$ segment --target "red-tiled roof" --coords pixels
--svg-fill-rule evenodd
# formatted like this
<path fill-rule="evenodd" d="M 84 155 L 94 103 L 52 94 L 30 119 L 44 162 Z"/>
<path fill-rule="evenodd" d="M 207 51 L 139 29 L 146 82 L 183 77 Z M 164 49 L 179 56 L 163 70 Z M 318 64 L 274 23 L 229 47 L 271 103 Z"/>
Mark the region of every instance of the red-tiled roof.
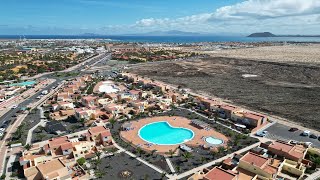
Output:
<path fill-rule="evenodd" d="M 72 143 L 68 142 L 70 143 L 66 143 L 61 145 L 61 149 L 64 150 L 72 149 L 73 148 Z"/>
<path fill-rule="evenodd" d="M 249 152 L 243 156 L 240 160 L 241 161 L 248 162 L 246 163 L 253 164 L 258 167 L 261 167 L 268 162 L 268 158 L 264 158 L 264 157 L 258 155 L 251 152 Z"/>
<path fill-rule="evenodd" d="M 97 126 L 95 127 L 89 128 L 88 132 L 91 134 L 96 134 L 104 132 L 108 132 L 110 130 L 108 130 L 102 126 Z"/>
<path fill-rule="evenodd" d="M 102 137 L 106 137 L 111 136 L 111 132 L 109 131 L 105 131 L 101 133 L 101 135 Z"/>
<path fill-rule="evenodd" d="M 211 170 L 205 175 L 205 179 L 210 180 L 233 180 L 236 176 L 236 175 L 221 168 L 217 167 L 216 167 Z"/>
<path fill-rule="evenodd" d="M 249 118 L 253 120 L 259 120 L 265 117 L 262 115 L 250 112 L 246 112 L 245 114 L 244 112 L 244 116 L 247 118 Z"/>
<path fill-rule="evenodd" d="M 225 110 L 233 111 L 233 110 L 237 109 L 237 107 L 229 105 L 228 105 L 224 104 L 226 105 L 221 105 L 220 107 Z"/>
<path fill-rule="evenodd" d="M 304 157 L 304 153 L 306 149 L 302 146 L 298 145 L 293 145 L 285 142 L 279 141 L 275 141 L 269 145 L 269 147 L 277 150 L 288 154 L 289 155 L 297 158 L 300 159 Z"/>

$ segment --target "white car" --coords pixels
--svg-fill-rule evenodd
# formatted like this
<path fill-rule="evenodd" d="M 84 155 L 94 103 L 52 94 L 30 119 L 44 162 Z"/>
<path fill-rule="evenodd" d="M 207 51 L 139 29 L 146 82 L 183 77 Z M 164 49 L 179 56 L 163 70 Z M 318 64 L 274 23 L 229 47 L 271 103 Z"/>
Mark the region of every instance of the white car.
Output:
<path fill-rule="evenodd" d="M 0 137 L 4 136 L 3 135 L 3 132 L 0 132 Z"/>
<path fill-rule="evenodd" d="M 268 131 L 263 131 L 261 132 L 257 132 L 256 135 L 260 137 L 265 137 L 268 133 Z"/>
<path fill-rule="evenodd" d="M 304 130 L 306 131 L 303 131 L 302 135 L 305 136 L 309 136 L 310 135 L 310 131 L 308 130 Z"/>
<path fill-rule="evenodd" d="M 15 109 L 19 106 L 18 105 L 15 105 L 11 106 L 11 109 Z"/>
<path fill-rule="evenodd" d="M 312 145 L 314 143 L 310 142 L 305 142 L 305 145 L 308 146 Z"/>
<path fill-rule="evenodd" d="M 0 128 L 0 132 L 4 132 L 5 130 L 5 128 Z"/>

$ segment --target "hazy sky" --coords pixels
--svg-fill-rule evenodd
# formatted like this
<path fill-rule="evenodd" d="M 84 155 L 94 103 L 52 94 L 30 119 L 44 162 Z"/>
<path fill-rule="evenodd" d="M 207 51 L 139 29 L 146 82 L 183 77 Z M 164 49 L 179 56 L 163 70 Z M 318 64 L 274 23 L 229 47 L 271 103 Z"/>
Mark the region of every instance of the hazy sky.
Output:
<path fill-rule="evenodd" d="M 198 32 L 247 34 L 253 32 L 268 31 L 278 34 L 320 34 L 320 0 L 156 0 L 44 0 L 2 0 L 0 3 L 0 34 L 77 34 L 84 33 L 117 34 L 134 33 L 156 31 L 176 30 Z"/>

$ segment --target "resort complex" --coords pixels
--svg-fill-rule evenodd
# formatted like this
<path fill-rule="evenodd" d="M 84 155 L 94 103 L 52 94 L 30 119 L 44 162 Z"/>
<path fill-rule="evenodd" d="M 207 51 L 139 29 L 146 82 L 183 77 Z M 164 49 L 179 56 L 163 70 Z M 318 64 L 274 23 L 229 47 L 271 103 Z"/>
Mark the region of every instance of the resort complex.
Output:
<path fill-rule="evenodd" d="M 11 147 L 15 148 L 24 144 L 24 148 L 17 149 L 19 159 L 17 165 L 10 167 L 12 176 L 14 171 L 22 173 L 18 176 L 28 179 L 91 179 L 99 178 L 112 179 L 143 179 L 147 178 L 200 180 L 251 179 L 269 180 L 274 179 L 304 179 L 318 166 L 315 159 L 320 158 L 320 150 L 308 143 L 295 141 L 273 140 L 266 138 L 267 132 L 264 130 L 274 124 L 273 119 L 267 115 L 249 110 L 226 102 L 220 99 L 203 96 L 182 88 L 130 73 L 120 72 L 113 72 L 112 76 L 103 76 L 93 73 L 71 78 L 63 82 L 48 94 L 39 98 L 44 98 L 36 112 L 46 120 L 39 120 L 29 131 L 25 138 L 22 131 L 19 139 L 11 143 Z M 33 88 L 31 82 L 25 82 L 22 87 Z M 20 84 L 12 84 L 5 87 L 20 87 Z M 20 125 L 18 129 L 28 128 L 28 125 Z M 27 112 L 26 119 L 33 114 Z M 17 129 L 13 136 L 18 136 Z M 11 174 L 7 167 L 7 174 Z"/>

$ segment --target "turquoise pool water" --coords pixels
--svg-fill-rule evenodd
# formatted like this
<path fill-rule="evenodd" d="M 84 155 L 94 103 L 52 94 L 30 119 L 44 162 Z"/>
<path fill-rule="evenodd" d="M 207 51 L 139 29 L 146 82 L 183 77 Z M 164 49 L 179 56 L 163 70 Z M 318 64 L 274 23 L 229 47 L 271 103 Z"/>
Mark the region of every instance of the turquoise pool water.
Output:
<path fill-rule="evenodd" d="M 25 86 L 32 85 L 36 83 L 36 81 L 24 81 L 26 82 L 16 83 L 11 84 L 8 86 Z"/>
<path fill-rule="evenodd" d="M 164 121 L 160 121 L 162 122 L 156 122 L 148 124 L 142 127 L 139 131 L 139 136 L 144 140 L 150 143 L 156 144 L 159 145 L 172 145 L 181 144 L 190 140 L 194 137 L 194 133 L 192 130 L 185 128 L 175 127 L 171 126 L 168 122 Z"/>
<path fill-rule="evenodd" d="M 207 143 L 215 145 L 218 145 L 223 143 L 223 140 L 215 138 L 210 136 L 211 137 L 206 137 L 205 140 Z"/>

